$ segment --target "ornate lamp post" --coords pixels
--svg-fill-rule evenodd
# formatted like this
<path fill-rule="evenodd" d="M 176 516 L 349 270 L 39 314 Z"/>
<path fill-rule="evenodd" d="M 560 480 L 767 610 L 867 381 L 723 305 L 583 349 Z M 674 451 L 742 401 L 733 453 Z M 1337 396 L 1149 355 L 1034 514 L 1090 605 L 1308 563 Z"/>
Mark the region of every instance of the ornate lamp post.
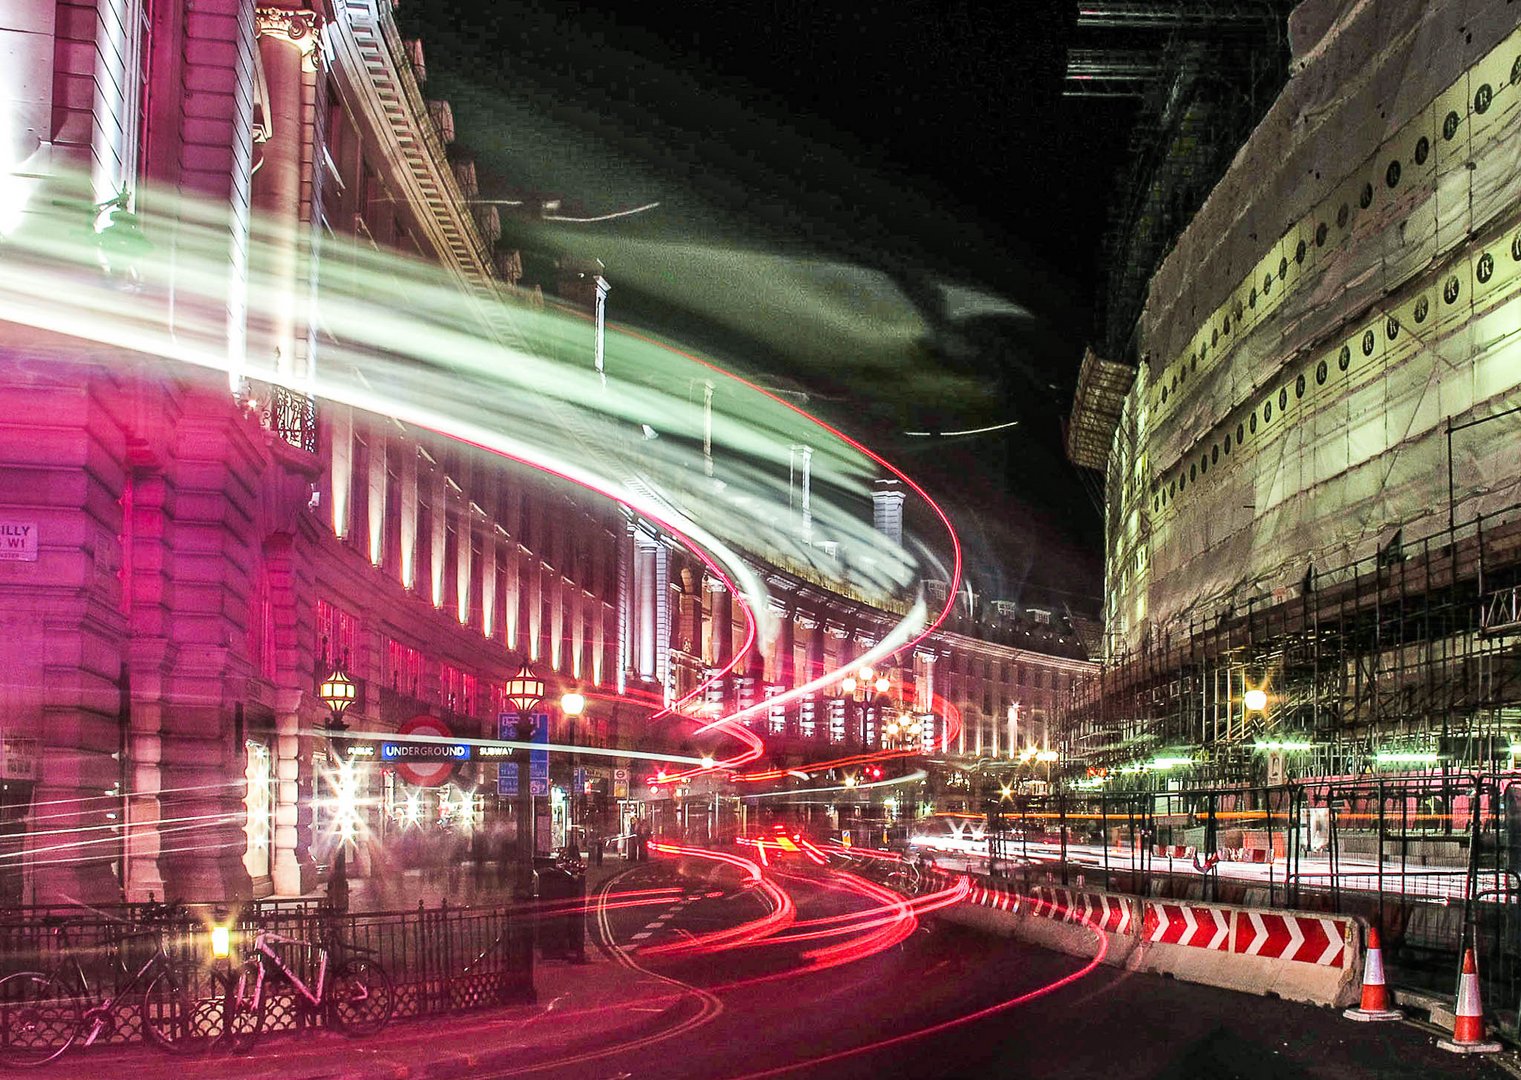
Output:
<path fill-rule="evenodd" d="M 519 900 L 531 900 L 534 893 L 535 817 L 530 771 L 531 750 L 520 748 L 513 752 L 517 767 L 517 785 L 516 808 L 518 839 L 517 895 Z M 533 710 L 543 700 L 546 684 L 525 664 L 518 674 L 507 682 L 505 696 L 513 704 L 517 717 L 514 741 L 527 743 L 532 741 L 534 735 Z"/>
<path fill-rule="evenodd" d="M 350 742 L 346 735 L 349 726 L 343 721 L 343 715 L 357 698 L 357 688 L 341 668 L 335 666 L 331 673 L 318 686 L 318 696 L 329 709 L 329 717 L 324 726 L 330 753 L 335 760 L 335 771 L 344 782 L 352 784 L 353 778 L 348 774 L 351 764 L 348 754 Z M 348 905 L 348 885 L 346 873 L 346 837 L 340 836 L 338 854 L 334 862 L 328 889 L 328 903 L 337 910 L 346 910 Z M 352 814 L 352 808 L 344 808 L 342 812 Z"/>

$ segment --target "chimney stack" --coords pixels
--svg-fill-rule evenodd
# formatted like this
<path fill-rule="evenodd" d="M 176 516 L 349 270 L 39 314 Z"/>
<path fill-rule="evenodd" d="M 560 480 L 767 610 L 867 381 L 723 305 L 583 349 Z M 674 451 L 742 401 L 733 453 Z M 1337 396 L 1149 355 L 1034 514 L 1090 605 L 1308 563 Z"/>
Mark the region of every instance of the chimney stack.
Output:
<path fill-rule="evenodd" d="M 873 495 L 873 526 L 875 530 L 891 539 L 895 544 L 902 545 L 903 537 L 903 506 L 905 495 L 900 482 L 894 479 L 875 481 Z"/>

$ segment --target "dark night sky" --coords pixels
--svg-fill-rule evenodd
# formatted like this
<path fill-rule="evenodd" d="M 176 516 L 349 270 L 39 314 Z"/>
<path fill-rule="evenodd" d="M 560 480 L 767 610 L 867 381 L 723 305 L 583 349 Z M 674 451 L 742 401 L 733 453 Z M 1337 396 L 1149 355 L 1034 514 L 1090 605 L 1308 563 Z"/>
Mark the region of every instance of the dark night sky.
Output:
<path fill-rule="evenodd" d="M 1025 597 L 1027 584 L 1096 611 L 1101 562 L 1096 475 L 1083 480 L 1061 451 L 1060 429 L 1084 343 L 1092 337 L 1100 237 L 1125 136 L 1126 107 L 1059 97 L 1076 5 L 1067 0 L 978 3 L 592 3 L 407 0 L 398 15 L 405 33 L 424 38 L 430 95 L 453 103 L 460 150 L 477 159 L 484 197 L 562 197 L 566 214 L 600 214 L 659 200 L 660 208 L 615 223 L 555 226 L 507 220 L 507 237 L 550 286 L 549 261 L 564 249 L 600 256 L 614 287 L 609 316 L 691 342 L 728 365 L 807 389 L 812 409 L 876 446 L 946 502 L 966 543 L 972 578 L 994 596 Z M 919 329 L 906 340 L 810 334 L 819 307 L 860 305 L 862 296 L 900 308 Z M 915 440 L 905 430 L 951 431 L 1019 419 L 1011 433 L 976 438 Z M 777 276 L 796 275 L 793 286 L 778 300 Z"/>

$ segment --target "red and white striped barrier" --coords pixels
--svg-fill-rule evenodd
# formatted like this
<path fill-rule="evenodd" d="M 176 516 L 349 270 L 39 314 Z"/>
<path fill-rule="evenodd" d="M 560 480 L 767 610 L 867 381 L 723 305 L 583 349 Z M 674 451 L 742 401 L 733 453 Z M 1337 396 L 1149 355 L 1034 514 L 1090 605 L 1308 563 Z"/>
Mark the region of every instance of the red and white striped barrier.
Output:
<path fill-rule="evenodd" d="M 1354 1003 L 1361 989 L 1357 974 L 1362 958 L 1360 921 L 1346 917 L 1334 918 L 1312 913 L 1265 911 L 1217 904 L 1142 898 L 1060 887 L 1052 883 L 1033 887 L 1021 896 L 1004 884 L 973 878 L 972 904 L 986 911 L 965 921 L 993 932 L 1010 933 L 1036 944 L 1080 955 L 1091 955 L 1093 929 L 1109 935 L 1105 963 L 1134 970 L 1153 971 L 1204 984 L 1339 1007 Z M 1021 913 L 1027 918 L 1013 919 L 999 913 Z"/>
<path fill-rule="evenodd" d="M 1192 860 L 1197 851 L 1196 847 L 1189 845 L 1153 845 L 1152 850 L 1153 856 L 1159 858 Z"/>
<path fill-rule="evenodd" d="M 1147 902 L 1143 934 L 1148 942 L 1221 950 L 1227 950 L 1231 926 L 1230 912 L 1215 908 L 1192 905 Z"/>
<path fill-rule="evenodd" d="M 1273 852 L 1269 849 L 1251 848 L 1238 848 L 1234 849 L 1223 849 L 1221 854 L 1226 861 L 1257 864 L 1265 864 L 1274 862 Z"/>
<path fill-rule="evenodd" d="M 1007 887 L 995 884 L 991 885 L 982 884 L 974 879 L 969 897 L 970 902 L 981 906 L 1012 913 L 1021 910 L 1020 897 Z"/>
<path fill-rule="evenodd" d="M 1236 914 L 1234 951 L 1238 954 L 1288 960 L 1325 966 L 1341 967 L 1345 965 L 1347 920 L 1239 910 Z"/>

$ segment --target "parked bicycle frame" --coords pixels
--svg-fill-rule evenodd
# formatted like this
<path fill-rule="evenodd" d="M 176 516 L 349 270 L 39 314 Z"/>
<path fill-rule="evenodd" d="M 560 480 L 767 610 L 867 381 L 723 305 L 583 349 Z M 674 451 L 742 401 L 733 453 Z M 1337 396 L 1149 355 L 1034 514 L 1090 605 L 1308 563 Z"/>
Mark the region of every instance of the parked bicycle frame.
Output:
<path fill-rule="evenodd" d="M 252 1047 L 263 1030 L 272 989 L 283 981 L 293 992 L 297 1008 L 321 1012 L 330 1026 L 349 1036 L 371 1035 L 386 1027 L 394 1011 L 395 997 L 389 976 L 367 950 L 338 943 L 333 950 L 320 944 L 284 936 L 271 931 L 257 931 L 249 954 L 229 977 L 227 1035 L 233 1049 L 243 1052 Z M 281 950 L 290 949 L 312 949 L 316 975 L 307 982 Z"/>
<path fill-rule="evenodd" d="M 117 1023 L 137 1018 L 147 1039 L 163 1049 L 179 1053 L 202 1052 L 222 1034 L 223 1009 L 220 1002 L 195 1000 L 190 991 L 195 982 L 189 970 L 169 955 L 165 939 L 171 924 L 187 916 L 183 906 L 148 904 L 141 913 L 141 925 L 126 929 L 113 959 L 121 980 L 113 993 L 95 992 L 76 949 L 69 946 L 67 917 L 50 917 L 43 921 L 57 939 L 63 957 L 51 972 L 21 971 L 0 979 L 0 1066 L 35 1066 L 51 1062 L 77 1043 L 88 1046 L 110 1036 Z M 125 958 L 125 941 L 137 936 L 156 936 L 155 951 L 133 971 Z"/>

